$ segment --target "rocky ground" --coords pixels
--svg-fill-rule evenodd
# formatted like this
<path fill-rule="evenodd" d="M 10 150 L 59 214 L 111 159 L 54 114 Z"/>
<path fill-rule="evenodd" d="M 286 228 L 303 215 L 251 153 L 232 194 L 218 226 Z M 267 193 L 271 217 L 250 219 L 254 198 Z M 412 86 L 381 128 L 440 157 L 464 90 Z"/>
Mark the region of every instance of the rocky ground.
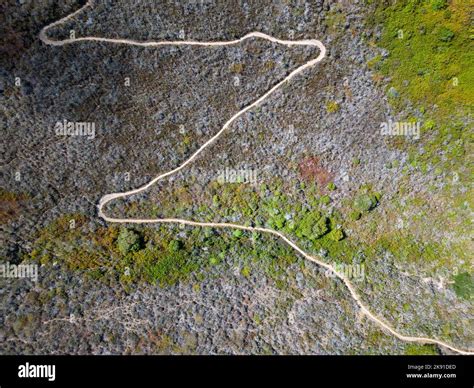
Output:
<path fill-rule="evenodd" d="M 39 280 L 1 279 L 1 353 L 77 354 L 166 353 L 232 354 L 367 354 L 440 353 L 446 349 L 409 345 L 391 337 L 362 317 L 344 285 L 269 237 L 157 226 L 118 228 L 97 217 L 96 203 L 103 194 L 135 188 L 182 163 L 231 117 L 300 65 L 319 54 L 316 49 L 288 48 L 254 38 L 227 48 L 184 47 L 146 48 L 87 42 L 57 47 L 46 46 L 37 38 L 40 28 L 80 7 L 81 1 L 6 1 L 2 14 L 4 28 L 0 74 L 4 141 L 2 145 L 2 261 L 40 264 Z M 473 347 L 472 242 L 469 237 L 469 183 L 452 184 L 452 174 L 461 170 L 456 166 L 438 173 L 433 165 L 421 173 L 411 161 L 411 149 L 426 153 L 427 145 L 410 138 L 400 142 L 380 135 L 380 122 L 415 115 L 409 102 L 401 111 L 392 101 L 397 91 L 389 88 L 390 76 L 381 77 L 370 61 L 389 56 L 389 51 L 372 43 L 382 36 L 383 25 L 368 23 L 374 7 L 360 1 L 269 2 L 259 1 L 162 2 L 100 1 L 73 20 L 50 31 L 53 38 L 96 36 L 142 40 L 234 40 L 255 29 L 280 38 L 321 40 L 328 49 L 327 58 L 280 89 L 256 109 L 245 114 L 188 168 L 141 194 L 111 203 L 107 210 L 117 216 L 170 217 L 266 225 L 281 230 L 308 251 L 328 261 L 365 266 L 364 279 L 354 283 L 369 307 L 404 334 L 435 337 L 465 349 Z M 298 231 L 306 210 L 327 216 L 329 234 L 311 241 Z M 64 120 L 96 123 L 95 138 L 56 136 L 55 124 Z M 255 172 L 255 182 L 218 182 L 219 173 L 227 168 Z M 135 245 L 121 246 L 126 230 L 136 237 Z M 330 238 L 338 229 L 345 231 L 342 240 Z M 456 275 L 467 274 L 461 285 Z"/>

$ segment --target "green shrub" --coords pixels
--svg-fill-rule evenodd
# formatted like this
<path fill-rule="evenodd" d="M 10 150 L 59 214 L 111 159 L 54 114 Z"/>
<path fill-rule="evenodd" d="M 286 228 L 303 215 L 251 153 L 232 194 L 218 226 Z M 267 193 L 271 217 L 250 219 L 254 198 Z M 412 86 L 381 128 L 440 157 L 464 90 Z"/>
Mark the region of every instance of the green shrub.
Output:
<path fill-rule="evenodd" d="M 141 246 L 141 238 L 139 234 L 132 230 L 127 229 L 123 228 L 120 233 L 117 239 L 117 246 L 119 251 L 124 255 L 128 254 L 130 252 L 134 252 L 140 250 Z"/>
<path fill-rule="evenodd" d="M 322 196 L 320 200 L 321 204 L 328 205 L 331 201 L 330 197 L 327 195 L 323 195 L 325 196 Z"/>
<path fill-rule="evenodd" d="M 184 245 L 181 240 L 173 240 L 171 241 L 170 242 L 168 248 L 171 252 L 176 252 L 182 249 L 183 249 Z"/>
<path fill-rule="evenodd" d="M 248 266 L 244 266 L 241 271 L 241 274 L 245 277 L 247 278 L 250 277 L 251 271 L 250 267 Z"/>
<path fill-rule="evenodd" d="M 359 211 L 355 210 L 351 212 L 349 216 L 350 216 L 350 219 L 356 221 L 360 219 L 362 215 L 363 214 Z"/>
<path fill-rule="evenodd" d="M 329 231 L 328 221 L 327 217 L 323 216 L 318 212 L 309 212 L 302 218 L 297 228 L 296 233 L 297 237 L 302 238 L 307 238 L 311 240 L 315 240 L 321 237 Z"/>
<path fill-rule="evenodd" d="M 328 113 L 334 113 L 338 111 L 339 111 L 340 107 L 338 103 L 334 101 L 331 101 L 326 104 L 326 109 Z"/>
<path fill-rule="evenodd" d="M 374 196 L 367 194 L 362 194 L 358 196 L 357 196 L 354 202 L 354 207 L 358 210 L 362 212 L 367 212 L 374 208 L 377 204 L 377 200 L 376 200 L 375 196 Z"/>
<path fill-rule="evenodd" d="M 428 119 L 424 124 L 424 128 L 428 130 L 430 130 L 434 129 L 435 125 L 435 124 L 434 120 L 430 119 Z"/>
<path fill-rule="evenodd" d="M 325 234 L 329 231 L 328 222 L 328 218 L 323 216 L 316 223 L 312 228 L 312 235 L 313 239 L 317 239 Z"/>
<path fill-rule="evenodd" d="M 451 30 L 445 27 L 442 27 L 440 30 L 439 35 L 438 35 L 440 40 L 444 42 L 448 42 L 452 41 L 455 35 Z"/>
<path fill-rule="evenodd" d="M 239 238 L 243 236 L 243 231 L 241 229 L 237 229 L 233 231 L 233 236 L 237 238 Z"/>
<path fill-rule="evenodd" d="M 432 0 L 431 3 L 431 5 L 432 9 L 438 11 L 447 8 L 448 5 L 447 0 Z"/>
<path fill-rule="evenodd" d="M 213 266 L 218 265 L 220 262 L 220 260 L 218 256 L 211 256 L 209 260 L 209 263 Z"/>
<path fill-rule="evenodd" d="M 339 241 L 343 239 L 344 239 L 345 235 L 342 229 L 338 228 L 333 230 L 328 234 L 328 238 L 329 238 L 334 241 Z"/>

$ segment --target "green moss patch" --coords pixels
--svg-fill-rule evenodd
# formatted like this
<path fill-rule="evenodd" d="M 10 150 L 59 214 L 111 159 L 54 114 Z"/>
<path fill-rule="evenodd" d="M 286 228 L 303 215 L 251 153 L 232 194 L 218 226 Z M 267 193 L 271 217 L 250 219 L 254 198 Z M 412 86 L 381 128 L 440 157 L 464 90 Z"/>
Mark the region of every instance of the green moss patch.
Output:
<path fill-rule="evenodd" d="M 464 272 L 454 276 L 454 282 L 453 287 L 455 291 L 457 296 L 463 299 L 469 300 L 474 297 L 474 276 L 466 272 Z"/>
<path fill-rule="evenodd" d="M 412 344 L 407 344 L 405 347 L 405 355 L 439 355 L 439 352 L 435 345 L 426 345 L 414 344 L 410 343 Z"/>

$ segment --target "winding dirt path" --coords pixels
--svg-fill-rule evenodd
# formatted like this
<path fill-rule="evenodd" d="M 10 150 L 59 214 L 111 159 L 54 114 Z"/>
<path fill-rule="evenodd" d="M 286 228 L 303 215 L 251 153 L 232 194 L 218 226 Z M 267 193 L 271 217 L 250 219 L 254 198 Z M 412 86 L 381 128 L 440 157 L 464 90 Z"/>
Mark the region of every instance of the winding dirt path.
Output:
<path fill-rule="evenodd" d="M 259 38 L 290 47 L 295 46 L 308 46 L 317 47 L 320 51 L 319 55 L 296 69 L 256 100 L 232 116 L 215 135 L 206 142 L 193 154 L 179 166 L 172 170 L 157 176 L 145 185 L 129 191 L 104 195 L 100 200 L 97 206 L 99 216 L 108 222 L 115 223 L 149 224 L 154 223 L 168 223 L 186 225 L 197 227 L 226 228 L 270 234 L 281 239 L 288 245 L 308 260 L 330 271 L 345 284 L 351 295 L 364 315 L 385 331 L 403 341 L 424 344 L 432 344 L 443 347 L 457 353 L 465 355 L 473 355 L 474 351 L 468 350 L 463 350 L 439 340 L 431 338 L 406 336 L 398 332 L 382 318 L 377 317 L 364 303 L 349 279 L 342 273 L 337 272 L 333 266 L 307 253 L 287 237 L 280 232 L 270 229 L 258 227 L 252 227 L 230 223 L 199 222 L 176 218 L 154 219 L 126 219 L 109 217 L 103 211 L 104 206 L 112 200 L 143 192 L 157 182 L 180 171 L 195 160 L 207 147 L 216 141 L 231 124 L 245 113 L 260 104 L 283 85 L 305 70 L 312 67 L 324 59 L 326 55 L 326 47 L 318 40 L 312 39 L 295 41 L 278 39 L 260 32 L 252 32 L 239 39 L 230 41 L 149 41 L 145 42 L 126 39 L 112 39 L 92 36 L 61 40 L 51 40 L 47 34 L 48 30 L 73 18 L 87 8 L 93 7 L 95 0 L 89 0 L 84 6 L 67 16 L 43 28 L 38 36 L 46 45 L 62 46 L 83 41 L 101 42 L 148 47 L 171 46 L 225 46 L 236 45 L 250 38 Z"/>

